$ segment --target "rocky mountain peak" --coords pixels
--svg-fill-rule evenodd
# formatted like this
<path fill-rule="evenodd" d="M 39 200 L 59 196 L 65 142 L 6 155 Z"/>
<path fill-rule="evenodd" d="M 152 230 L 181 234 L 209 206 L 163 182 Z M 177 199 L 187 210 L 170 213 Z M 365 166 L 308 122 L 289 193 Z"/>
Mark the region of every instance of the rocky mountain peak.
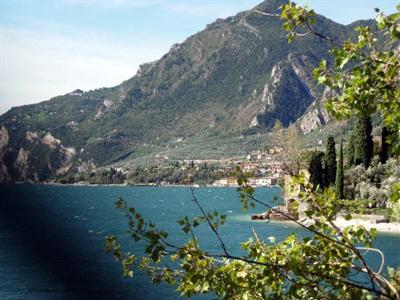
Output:
<path fill-rule="evenodd" d="M 290 1 L 286 0 L 264 0 L 264 1 L 255 7 L 255 9 L 265 12 L 274 14 L 279 13 L 279 8 L 283 5 L 288 3 Z"/>
<path fill-rule="evenodd" d="M 14 108 L 0 117 L 1 137 L 4 141 L 7 132 L 7 147 L 0 148 L 0 180 L 44 180 L 62 172 L 74 172 L 82 170 L 82 165 L 102 166 L 121 161 L 146 159 L 158 151 L 169 151 L 169 156 L 178 159 L 191 155 L 221 156 L 223 143 L 207 148 L 203 153 L 191 153 L 200 149 L 205 149 L 211 139 L 219 141 L 221 137 L 240 137 L 255 130 L 266 131 L 279 119 L 286 126 L 303 118 L 303 128 L 308 131 L 327 121 L 324 111 L 320 110 L 323 91 L 312 78 L 312 71 L 322 59 L 328 58 L 330 45 L 325 44 L 315 37 L 307 37 L 288 44 L 286 35 L 278 18 L 261 15 L 249 10 L 228 18 L 215 21 L 202 31 L 171 47 L 170 51 L 154 62 L 141 65 L 137 74 L 115 87 L 84 91 L 78 90 L 37 104 Z M 318 23 L 327 35 L 349 37 L 351 28 L 320 18 Z M 267 0 L 258 5 L 256 9 L 272 13 L 279 13 L 278 9 L 287 0 Z M 175 145 L 178 136 L 183 140 L 187 150 L 180 150 L 181 144 Z"/>

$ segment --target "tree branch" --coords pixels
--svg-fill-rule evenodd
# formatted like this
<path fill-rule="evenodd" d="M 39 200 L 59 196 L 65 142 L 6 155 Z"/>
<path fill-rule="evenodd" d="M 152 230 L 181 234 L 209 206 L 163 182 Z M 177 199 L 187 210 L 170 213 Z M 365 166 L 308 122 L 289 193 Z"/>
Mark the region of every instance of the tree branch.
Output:
<path fill-rule="evenodd" d="M 194 191 L 194 189 L 191 185 L 190 188 L 192 195 L 192 199 L 196 204 L 200 210 L 202 214 L 206 220 L 211 229 L 214 233 L 219 241 L 222 248 L 226 256 L 229 256 L 229 254 L 225 245 L 225 244 L 217 231 L 214 227 L 210 220 L 208 216 L 202 207 L 199 203 L 196 197 Z"/>

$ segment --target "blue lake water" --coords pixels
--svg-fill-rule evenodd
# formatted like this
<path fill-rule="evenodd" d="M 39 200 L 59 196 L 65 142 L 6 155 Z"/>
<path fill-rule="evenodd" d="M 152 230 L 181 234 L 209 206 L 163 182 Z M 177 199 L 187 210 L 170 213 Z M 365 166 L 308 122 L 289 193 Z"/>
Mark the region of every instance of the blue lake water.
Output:
<path fill-rule="evenodd" d="M 177 299 L 180 295 L 167 285 L 153 286 L 147 277 L 139 273 L 132 279 L 121 277 L 122 269 L 109 254 L 104 253 L 104 236 L 114 234 L 121 238 L 127 250 L 134 252 L 142 251 L 140 245 L 136 245 L 126 238 L 127 220 L 115 207 L 115 201 L 119 196 L 127 200 L 130 206 L 135 206 L 144 216 L 149 218 L 161 228 L 169 231 L 171 240 L 182 243 L 182 233 L 176 221 L 182 217 L 199 215 L 199 211 L 191 200 L 190 189 L 182 187 L 113 187 L 97 186 L 86 187 L 72 186 L 34 185 L 5 185 L 0 187 L 0 299 L 161 299 Z M 227 224 L 220 229 L 221 235 L 232 253 L 240 253 L 240 242 L 246 241 L 252 234 L 252 228 L 256 230 L 260 238 L 274 236 L 280 239 L 293 232 L 304 234 L 298 227 L 278 222 L 265 223 L 250 220 L 250 213 L 261 212 L 262 207 L 245 213 L 241 211 L 238 194 L 233 188 L 198 188 L 195 193 L 206 210 L 215 209 L 228 215 Z M 396 266 L 400 265 L 400 235 L 380 234 L 373 245 L 384 252 L 386 265 Z M 214 252 L 220 252 L 217 241 L 206 226 L 200 226 L 196 231 L 203 247 Z M 280 194 L 279 188 L 257 189 L 256 196 L 268 202 Z M 380 260 L 372 253 L 368 259 L 377 267 Z M 200 299 L 212 299 L 212 296 L 205 296 Z"/>

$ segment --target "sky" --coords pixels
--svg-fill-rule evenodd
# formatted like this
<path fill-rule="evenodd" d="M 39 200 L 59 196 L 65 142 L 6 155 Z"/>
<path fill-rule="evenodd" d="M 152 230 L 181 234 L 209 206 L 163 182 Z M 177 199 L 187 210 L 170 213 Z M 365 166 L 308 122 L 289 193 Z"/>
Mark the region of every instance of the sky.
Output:
<path fill-rule="evenodd" d="M 168 51 L 173 44 L 182 42 L 191 35 L 201 30 L 218 18 L 224 18 L 254 7 L 261 0 L 97 0 L 12 0 L 2 0 L 0 4 L 0 114 L 15 106 L 38 102 L 79 89 L 86 90 L 114 86 L 132 77 L 136 72 L 140 64 L 156 60 Z M 306 4 L 317 12 L 339 23 L 348 24 L 359 19 L 375 18 L 374 8 L 379 7 L 383 12 L 392 13 L 399 0 L 301 0 L 296 3 Z"/>

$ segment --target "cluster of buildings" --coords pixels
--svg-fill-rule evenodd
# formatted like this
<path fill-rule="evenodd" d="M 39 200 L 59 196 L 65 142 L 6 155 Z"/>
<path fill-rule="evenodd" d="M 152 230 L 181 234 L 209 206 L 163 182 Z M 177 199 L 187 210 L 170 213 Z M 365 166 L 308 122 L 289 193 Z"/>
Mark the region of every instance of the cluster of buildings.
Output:
<path fill-rule="evenodd" d="M 246 161 L 238 163 L 241 167 L 242 171 L 249 173 L 252 176 L 248 178 L 249 182 L 249 185 L 257 187 L 265 187 L 275 185 L 277 184 L 279 179 L 284 177 L 283 165 L 277 158 L 277 154 L 283 150 L 280 148 L 273 148 L 268 151 L 264 152 L 260 151 L 256 151 L 251 153 L 246 156 Z M 237 186 L 237 181 L 236 177 L 227 177 L 215 181 L 213 186 Z"/>
<path fill-rule="evenodd" d="M 248 184 L 252 186 L 261 187 L 266 187 L 274 185 L 278 184 L 277 183 L 277 178 L 271 177 L 251 177 L 247 179 L 249 180 Z M 223 178 L 215 181 L 213 185 L 215 186 L 232 187 L 236 187 L 238 186 L 236 177 L 229 177 L 227 178 Z"/>
<path fill-rule="evenodd" d="M 230 175 L 236 166 L 240 166 L 241 170 L 248 174 L 248 184 L 255 187 L 265 187 L 277 185 L 285 176 L 282 163 L 278 160 L 279 154 L 283 149 L 273 148 L 267 151 L 254 151 L 242 158 L 204 159 L 187 159 L 180 161 L 174 161 L 164 154 L 156 154 L 154 157 L 154 161 L 159 166 L 156 168 L 177 168 L 182 171 L 186 171 L 189 167 L 198 169 L 207 166 L 210 173 L 210 177 L 218 178 L 225 175 L 226 177 L 218 179 L 213 182 L 213 186 L 228 187 L 237 187 L 237 179 L 235 175 Z M 116 171 L 126 175 L 129 170 L 119 165 L 114 167 Z"/>

